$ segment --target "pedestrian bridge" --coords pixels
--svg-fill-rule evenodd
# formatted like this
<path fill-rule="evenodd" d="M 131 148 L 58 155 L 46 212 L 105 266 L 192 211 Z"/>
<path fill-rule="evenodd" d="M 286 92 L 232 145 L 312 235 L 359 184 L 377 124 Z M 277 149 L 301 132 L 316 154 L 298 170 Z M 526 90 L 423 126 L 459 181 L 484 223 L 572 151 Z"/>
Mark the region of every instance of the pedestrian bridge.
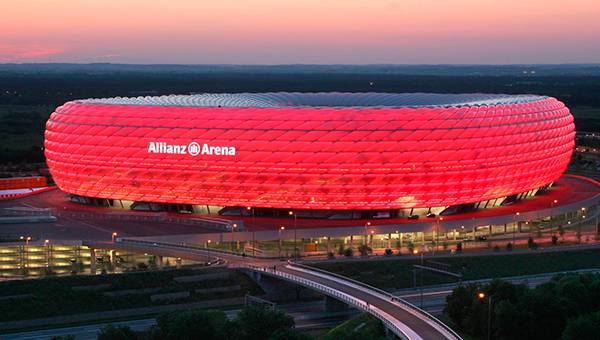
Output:
<path fill-rule="evenodd" d="M 387 331 L 402 339 L 421 340 L 447 339 L 451 340 L 462 339 L 459 335 L 442 322 L 425 311 L 407 302 L 384 291 L 352 279 L 319 269 L 291 261 L 282 261 L 274 259 L 256 259 L 222 251 L 215 251 L 182 244 L 174 244 L 124 239 L 117 242 L 98 243 L 92 242 L 87 246 L 94 248 L 121 249 L 136 252 L 144 252 L 166 256 L 173 256 L 195 260 L 200 258 L 215 257 L 225 261 L 229 267 L 252 271 L 261 275 L 265 275 L 303 286 L 321 293 L 372 315 L 382 321 Z"/>

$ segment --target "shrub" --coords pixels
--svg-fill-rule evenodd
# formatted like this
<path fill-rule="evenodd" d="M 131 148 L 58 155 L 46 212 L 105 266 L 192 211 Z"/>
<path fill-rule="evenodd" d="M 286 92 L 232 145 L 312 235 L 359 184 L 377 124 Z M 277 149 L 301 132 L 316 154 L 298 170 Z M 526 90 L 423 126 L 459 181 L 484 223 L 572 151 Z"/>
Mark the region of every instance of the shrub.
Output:
<path fill-rule="evenodd" d="M 351 257 L 353 256 L 353 252 L 352 248 L 346 248 L 344 251 L 343 255 L 347 257 Z"/>
<path fill-rule="evenodd" d="M 385 248 L 385 255 L 388 256 L 392 256 L 393 254 L 393 253 L 392 249 L 387 248 L 386 250 Z"/>
<path fill-rule="evenodd" d="M 506 244 L 506 250 L 508 251 L 512 251 L 513 249 L 513 244 L 514 243 L 510 242 Z"/>
<path fill-rule="evenodd" d="M 372 253 L 372 249 L 368 246 L 365 244 L 363 244 L 358 247 L 358 251 L 360 252 L 361 256 L 366 256 L 371 253 Z"/>
<path fill-rule="evenodd" d="M 134 340 L 138 338 L 136 334 L 127 326 L 116 326 L 109 324 L 100 330 L 97 337 L 98 340 Z"/>
<path fill-rule="evenodd" d="M 457 243 L 456 248 L 456 253 L 462 253 L 463 248 L 462 246 L 462 242 L 458 242 L 460 243 Z"/>

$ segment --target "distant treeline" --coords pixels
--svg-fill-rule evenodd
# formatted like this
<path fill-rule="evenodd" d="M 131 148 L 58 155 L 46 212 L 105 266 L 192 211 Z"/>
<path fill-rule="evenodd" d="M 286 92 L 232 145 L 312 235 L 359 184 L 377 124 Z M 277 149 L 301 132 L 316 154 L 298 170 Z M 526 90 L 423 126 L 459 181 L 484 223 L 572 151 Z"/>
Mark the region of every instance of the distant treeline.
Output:
<path fill-rule="evenodd" d="M 153 73 L 132 72 L 95 74 L 91 73 L 41 73 L 37 74 L 8 72 L 0 72 L 0 104 L 23 105 L 59 105 L 69 100 L 80 98 L 101 97 L 199 93 L 206 92 L 250 92 L 283 91 L 315 92 L 322 91 L 363 92 L 368 91 L 381 92 L 488 93 L 503 93 L 514 94 L 533 93 L 556 97 L 571 106 L 600 106 L 600 76 L 444 76 L 389 74 L 308 73 L 295 74 L 273 73 L 254 74 L 244 73 Z"/>

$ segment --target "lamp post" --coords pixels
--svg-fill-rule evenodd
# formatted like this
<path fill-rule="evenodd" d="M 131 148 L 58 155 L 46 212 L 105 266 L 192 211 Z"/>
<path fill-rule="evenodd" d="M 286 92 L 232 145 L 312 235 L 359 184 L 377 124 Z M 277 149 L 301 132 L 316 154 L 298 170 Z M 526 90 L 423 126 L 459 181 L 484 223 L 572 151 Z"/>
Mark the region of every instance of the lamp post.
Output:
<path fill-rule="evenodd" d="M 28 267 L 28 253 L 27 255 L 29 241 L 33 238 L 30 236 L 20 236 L 20 240 L 23 240 L 25 243 L 25 247 L 24 245 L 22 254 L 23 252 L 22 258 L 23 258 L 22 262 L 24 262 L 24 267 Z"/>
<path fill-rule="evenodd" d="M 113 232 L 111 236 L 112 236 L 112 240 L 113 244 L 115 242 L 118 235 L 118 234 L 117 232 Z"/>
<path fill-rule="evenodd" d="M 371 222 L 366 222 L 364 227 L 365 229 L 365 246 L 367 245 L 368 233 L 368 227 L 371 226 Z"/>
<path fill-rule="evenodd" d="M 491 313 L 493 300 L 493 296 L 489 295 L 490 296 L 487 296 L 488 306 L 488 310 L 487 331 L 487 339 L 490 340 L 491 338 Z M 484 292 L 480 292 L 477 294 L 477 298 L 481 301 L 485 300 L 486 298 L 486 293 Z"/>
<path fill-rule="evenodd" d="M 282 245 L 282 233 L 284 229 L 285 231 L 285 226 L 281 226 L 278 231 L 279 235 L 279 257 L 281 257 Z"/>
<path fill-rule="evenodd" d="M 290 210 L 289 212 L 288 210 L 288 215 L 293 216 L 294 218 L 294 250 L 293 254 L 295 259 L 297 256 L 297 235 L 296 231 L 297 227 L 297 215 L 294 211 Z"/>
<path fill-rule="evenodd" d="M 420 273 L 420 308 L 423 308 L 423 273 L 424 257 L 424 253 L 422 250 L 420 253 L 420 266 L 421 264 Z M 419 250 L 415 249 L 413 251 L 414 256 L 415 255 L 419 254 Z M 415 276 L 416 274 L 416 269 L 415 271 Z"/>
<path fill-rule="evenodd" d="M 551 202 L 550 213 L 550 227 L 552 227 L 553 213 L 553 208 L 558 202 L 559 201 L 555 199 Z"/>
<path fill-rule="evenodd" d="M 254 258 L 255 254 L 255 249 L 256 245 L 255 240 L 255 229 L 256 225 L 255 220 L 255 209 L 252 209 L 254 208 L 248 206 L 248 207 L 245 208 L 250 211 L 251 211 L 252 215 L 253 223 L 252 221 L 253 226 L 252 233 L 252 255 Z"/>
<path fill-rule="evenodd" d="M 50 266 L 51 262 L 51 253 L 50 242 L 47 238 L 44 242 L 44 244 L 46 248 L 46 261 L 47 259 L 46 267 L 48 268 L 52 267 Z"/>
<path fill-rule="evenodd" d="M 234 237 L 235 229 L 237 228 L 237 224 L 235 222 L 233 225 L 232 223 L 231 234 L 231 245 L 232 251 L 235 251 L 234 246 Z"/>
<path fill-rule="evenodd" d="M 516 225 L 520 222 L 517 219 L 520 214 L 520 212 L 516 212 L 514 216 L 513 217 L 513 225 L 514 223 L 513 230 L 513 247 L 515 246 L 516 238 L 516 232 L 518 225 Z"/>
<path fill-rule="evenodd" d="M 441 227 L 441 221 L 443 221 L 443 217 L 439 217 L 435 226 L 434 230 L 434 234 L 432 238 L 433 243 L 434 243 L 433 254 L 434 256 L 438 247 L 438 234 Z"/>

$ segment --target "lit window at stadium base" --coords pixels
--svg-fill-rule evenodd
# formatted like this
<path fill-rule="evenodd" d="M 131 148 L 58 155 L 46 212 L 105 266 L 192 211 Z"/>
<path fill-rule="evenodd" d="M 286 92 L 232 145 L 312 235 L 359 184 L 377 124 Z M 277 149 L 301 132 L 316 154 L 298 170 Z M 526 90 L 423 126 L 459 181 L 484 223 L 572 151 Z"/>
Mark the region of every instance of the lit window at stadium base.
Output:
<path fill-rule="evenodd" d="M 45 152 L 50 172 L 60 189 L 75 196 L 143 203 L 225 207 L 224 215 L 248 206 L 276 214 L 292 209 L 314 216 L 333 211 L 353 219 L 366 211 L 385 216 L 431 213 L 439 214 L 448 209 L 482 209 L 529 197 L 546 188 L 562 175 L 569 161 L 574 145 L 573 118 L 566 107 L 554 98 L 530 95 L 335 93 L 266 93 L 262 94 L 210 94 L 186 96 L 92 99 L 70 102 L 56 109 L 45 126 Z"/>

